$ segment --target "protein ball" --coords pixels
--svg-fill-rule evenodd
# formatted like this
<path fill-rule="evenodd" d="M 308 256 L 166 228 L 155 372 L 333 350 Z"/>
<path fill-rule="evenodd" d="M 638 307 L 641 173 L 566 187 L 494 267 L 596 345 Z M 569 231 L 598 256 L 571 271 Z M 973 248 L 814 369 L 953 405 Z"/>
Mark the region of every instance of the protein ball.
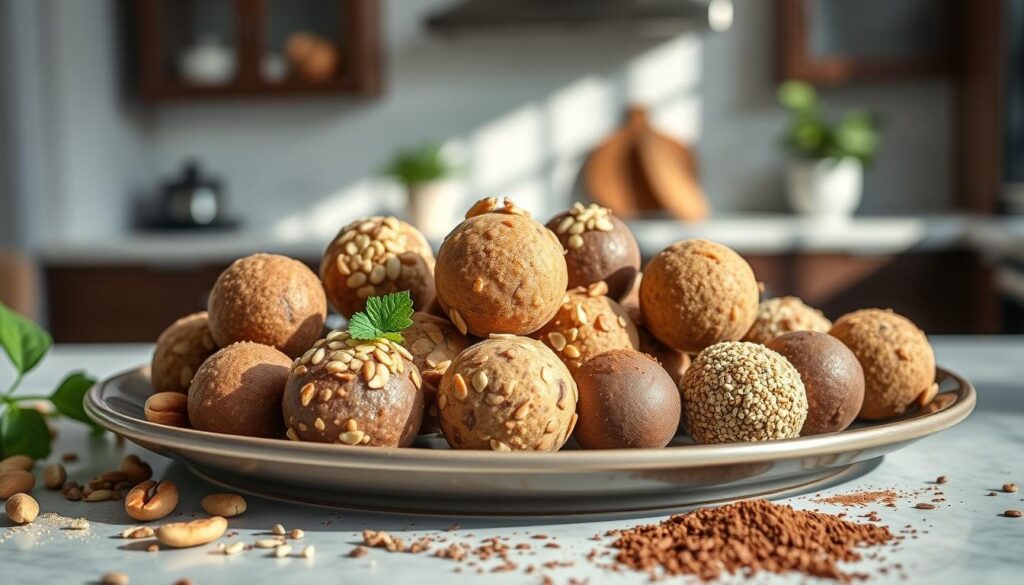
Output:
<path fill-rule="evenodd" d="M 682 386 L 683 416 L 685 427 L 696 443 L 749 442 L 793 438 L 798 436 L 806 418 L 808 406 L 805 390 L 798 371 L 786 358 L 762 345 L 746 342 L 722 342 L 709 347 L 698 354 L 685 374 Z"/>
<path fill-rule="evenodd" d="M 607 288 L 602 281 L 586 287 L 580 287 L 566 293 L 558 311 L 552 319 L 533 335 L 554 350 L 573 374 L 591 358 L 613 349 L 637 349 L 639 345 L 637 329 L 620 305 L 605 295 Z"/>
<path fill-rule="evenodd" d="M 584 287 L 604 281 L 608 288 L 607 295 L 616 300 L 620 299 L 629 291 L 640 268 L 641 257 L 639 247 L 634 236 L 628 226 L 612 214 L 610 210 L 595 204 L 585 207 L 577 201 L 570 210 L 557 215 L 548 222 L 547 227 L 554 232 L 566 250 L 565 258 L 568 271 L 568 288 Z"/>
<path fill-rule="evenodd" d="M 857 416 L 863 404 L 865 383 L 862 369 L 855 355 L 839 340 L 825 333 L 806 331 L 797 331 L 779 336 L 767 343 L 767 347 L 781 354 L 797 369 L 804 384 L 808 405 L 808 414 L 800 433 L 801 437 L 841 431 L 848 427 Z"/>
<path fill-rule="evenodd" d="M 324 291 L 317 276 L 301 262 L 284 256 L 269 254 L 255 254 L 235 261 L 219 276 L 210 293 L 208 310 L 210 328 L 213 338 L 221 348 L 240 341 L 249 341 L 274 347 L 292 357 L 299 355 L 319 337 L 325 321 L 327 308 Z"/>
<path fill-rule="evenodd" d="M 689 354 L 669 347 L 657 340 L 647 329 L 643 323 L 643 319 L 639 304 L 639 289 L 643 274 L 638 274 L 632 288 L 622 300 L 620 304 L 637 328 L 639 339 L 639 351 L 654 357 L 670 375 L 677 385 L 681 384 L 683 375 L 691 362 Z"/>
<path fill-rule="evenodd" d="M 438 390 L 438 405 L 442 431 L 450 446 L 456 449 L 488 449 L 496 451 L 558 451 L 570 436 L 577 421 L 576 408 L 578 393 L 576 384 L 566 367 L 553 352 L 540 342 L 529 338 L 506 335 L 497 335 L 470 347 L 458 355 L 443 377 Z"/>
<path fill-rule="evenodd" d="M 413 324 L 403 331 L 403 344 L 413 356 L 413 362 L 419 370 L 422 377 L 425 403 L 426 407 L 421 433 L 434 432 L 439 429 L 436 404 L 437 388 L 442 377 L 457 355 L 471 344 L 469 338 L 462 334 L 448 320 L 422 312 L 415 312 L 412 317 Z"/>
<path fill-rule="evenodd" d="M 680 397 L 676 384 L 662 367 L 650 356 L 631 350 L 611 350 L 595 357 L 583 364 L 576 375 L 579 392 L 579 420 L 574 435 L 580 446 L 586 449 L 659 448 L 666 446 L 674 437 L 680 421 Z"/>
<path fill-rule="evenodd" d="M 640 287 L 640 305 L 644 322 L 653 335 L 668 346 L 687 353 L 696 353 L 715 343 L 738 340 L 748 331 L 756 315 L 759 294 L 757 281 L 748 263 L 732 250 L 720 244 L 704 240 L 685 240 L 673 244 L 655 256 L 647 266 Z"/>
<path fill-rule="evenodd" d="M 155 392 L 176 392 L 187 393 L 194 374 L 206 359 L 218 349 L 210 331 L 207 311 L 202 311 L 180 318 L 162 332 L 157 340 L 151 364 L 151 379 Z"/>
<path fill-rule="evenodd" d="M 368 341 L 352 339 L 347 331 L 334 331 L 321 340 L 292 364 L 283 399 L 283 416 L 288 428 L 286 434 L 291 440 L 387 447 L 406 447 L 412 444 L 422 423 L 424 408 L 421 375 L 412 362 L 412 356 L 403 346 L 386 339 Z"/>
<path fill-rule="evenodd" d="M 422 311 L 428 310 L 435 301 L 434 274 L 434 257 L 428 241 L 415 227 L 394 217 L 375 216 L 357 220 L 343 227 L 324 253 L 320 268 L 320 277 L 331 305 L 337 312 L 349 318 L 355 313 L 365 309 L 367 298 L 408 290 L 416 308 Z"/>
<path fill-rule="evenodd" d="M 783 334 L 796 331 L 812 331 L 826 333 L 831 329 L 832 323 L 826 318 L 822 312 L 806 305 L 797 297 L 788 296 L 766 299 L 759 304 L 755 321 L 744 337 L 743 341 L 766 344 L 773 339 Z"/>
<path fill-rule="evenodd" d="M 251 342 L 239 342 L 221 349 L 204 362 L 195 375 L 188 393 L 188 416 L 194 429 L 227 434 L 260 437 L 280 437 L 284 431 L 281 415 L 281 401 L 291 362 L 290 358 L 273 347 Z"/>
<path fill-rule="evenodd" d="M 439 251 L 435 279 L 440 305 L 460 332 L 486 338 L 491 332 L 524 335 L 534 332 L 550 320 L 558 309 L 566 289 L 568 276 L 562 246 L 553 233 L 506 199 L 504 206 L 498 207 L 497 198 L 480 200 L 467 214 L 467 219 L 458 225 L 445 239 Z"/>
<path fill-rule="evenodd" d="M 858 417 L 870 420 L 886 419 L 903 414 L 921 394 L 931 391 L 935 383 L 935 361 L 933 351 L 924 334 L 914 323 L 890 310 L 864 309 L 844 315 L 837 320 L 829 333 L 846 345 L 856 356 L 863 370 L 865 381 L 864 401 Z"/>

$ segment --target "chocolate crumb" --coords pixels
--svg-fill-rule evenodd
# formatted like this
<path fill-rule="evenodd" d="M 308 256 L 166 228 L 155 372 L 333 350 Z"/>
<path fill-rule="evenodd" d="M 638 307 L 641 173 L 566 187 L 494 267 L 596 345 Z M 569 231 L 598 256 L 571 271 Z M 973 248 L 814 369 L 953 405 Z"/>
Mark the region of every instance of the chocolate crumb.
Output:
<path fill-rule="evenodd" d="M 1004 511 L 1003 515 L 1006 517 L 1018 518 L 1022 516 L 1022 512 L 1019 510 L 1013 509 L 1009 509 Z"/>
<path fill-rule="evenodd" d="M 946 484 L 948 480 L 947 476 L 943 475 L 941 476 L 940 476 L 935 480 L 937 484 Z"/>
<path fill-rule="evenodd" d="M 927 510 L 935 509 L 936 507 L 935 505 L 927 503 L 917 503 L 914 507 L 918 509 Z"/>
<path fill-rule="evenodd" d="M 348 554 L 349 557 L 354 558 L 358 558 L 365 557 L 368 553 L 368 549 L 363 546 L 357 546 L 351 550 Z"/>

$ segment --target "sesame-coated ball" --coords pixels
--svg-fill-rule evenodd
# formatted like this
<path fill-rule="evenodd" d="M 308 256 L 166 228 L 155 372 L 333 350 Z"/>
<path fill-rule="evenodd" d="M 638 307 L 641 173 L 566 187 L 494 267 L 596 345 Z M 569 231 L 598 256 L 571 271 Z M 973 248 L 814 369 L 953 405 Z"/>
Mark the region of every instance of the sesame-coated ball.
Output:
<path fill-rule="evenodd" d="M 793 438 L 798 436 L 807 415 L 808 405 L 804 386 L 797 369 L 781 355 L 762 345 L 746 342 L 723 342 L 711 346 L 699 353 L 684 376 L 681 386 L 685 427 L 696 443 L 747 442 Z"/>
<path fill-rule="evenodd" d="M 799 298 L 791 296 L 766 299 L 759 304 L 755 321 L 742 340 L 764 344 L 783 334 L 798 331 L 810 331 L 827 333 L 832 325 L 822 312 L 807 305 Z"/>

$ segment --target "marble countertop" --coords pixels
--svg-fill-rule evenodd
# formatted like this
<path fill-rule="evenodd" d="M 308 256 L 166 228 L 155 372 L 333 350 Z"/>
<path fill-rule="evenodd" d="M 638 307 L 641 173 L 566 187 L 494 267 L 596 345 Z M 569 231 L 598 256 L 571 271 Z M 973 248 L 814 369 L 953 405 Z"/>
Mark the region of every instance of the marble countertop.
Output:
<path fill-rule="evenodd" d="M 0 583 L 95 583 L 105 571 L 119 570 L 130 576 L 132 583 L 173 583 L 181 577 L 196 583 L 240 584 L 302 582 L 462 584 L 476 582 L 482 577 L 466 567 L 424 554 L 394 554 L 374 549 L 363 558 L 347 557 L 364 528 L 390 530 L 407 539 L 438 533 L 457 522 L 462 528 L 445 536 L 476 545 L 489 536 L 509 536 L 511 543 L 530 542 L 533 550 L 511 555 L 520 567 L 554 561 L 573 564 L 569 566 L 527 574 L 520 570 L 484 575 L 490 584 L 541 583 L 541 575 L 548 575 L 559 585 L 574 579 L 598 583 L 648 583 L 646 574 L 607 572 L 586 559 L 588 552 L 602 545 L 589 539 L 598 532 L 661 520 L 657 517 L 628 520 L 586 521 L 515 518 L 497 520 L 376 514 L 302 506 L 248 497 L 249 511 L 231 521 L 232 538 L 252 542 L 276 523 L 306 531 L 302 544 L 316 545 L 315 558 L 275 558 L 258 549 L 227 557 L 212 546 L 147 553 L 140 541 L 120 539 L 119 534 L 130 522 L 120 502 L 86 503 L 65 501 L 59 494 L 37 487 L 33 492 L 44 512 L 89 519 L 89 529 L 82 532 L 62 529 L 60 523 L 39 520 L 29 528 L 14 527 L 0 519 Z M 967 421 L 948 431 L 917 442 L 889 456 L 867 474 L 828 490 L 783 500 L 797 508 L 840 512 L 842 508 L 813 501 L 819 495 L 874 489 L 917 490 L 932 486 L 936 476 L 947 475 L 950 481 L 941 487 L 946 499 L 933 510 L 914 509 L 914 498 L 900 498 L 895 509 L 880 505 L 848 510 L 853 518 L 873 509 L 894 532 L 909 526 L 918 531 L 895 550 L 884 549 L 883 558 L 868 559 L 848 568 L 873 574 L 872 582 L 949 584 L 1015 582 L 1024 568 L 1024 519 L 1001 516 L 1007 508 L 1024 509 L 1024 493 L 985 495 L 1007 482 L 1024 482 L 1024 337 L 934 337 L 938 362 L 967 376 L 979 389 L 978 409 Z M 60 422 L 51 461 L 70 451 L 81 457 L 68 467 L 71 478 L 81 481 L 114 466 L 125 453 L 136 453 L 152 464 L 156 477 L 175 481 L 183 494 L 174 519 L 201 514 L 199 499 L 218 489 L 193 476 L 184 466 L 131 445 L 120 445 L 110 436 L 89 438 L 81 425 Z M 70 369 L 84 369 L 99 377 L 148 361 L 149 346 L 59 346 L 26 381 L 21 391 L 27 394 L 45 393 Z M 795 574 L 782 576 L 758 576 L 759 583 L 814 583 L 813 579 Z M 557 540 L 561 548 L 544 548 L 529 536 L 543 533 Z M 7 380 L 8 371 L 0 369 L 0 380 Z M 483 563 L 489 569 L 501 561 Z"/>

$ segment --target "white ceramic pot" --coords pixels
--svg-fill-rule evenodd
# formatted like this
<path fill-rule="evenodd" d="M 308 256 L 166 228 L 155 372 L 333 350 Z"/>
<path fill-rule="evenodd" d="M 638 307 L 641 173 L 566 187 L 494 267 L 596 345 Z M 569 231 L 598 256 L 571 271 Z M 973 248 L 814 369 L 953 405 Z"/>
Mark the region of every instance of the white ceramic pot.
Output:
<path fill-rule="evenodd" d="M 204 36 L 198 43 L 184 50 L 179 59 L 179 68 L 183 79 L 193 85 L 199 85 L 210 86 L 227 84 L 234 77 L 236 64 L 234 51 L 214 36 Z"/>
<path fill-rule="evenodd" d="M 458 198 L 454 183 L 447 180 L 438 180 L 407 186 L 409 215 L 411 223 L 416 227 L 429 239 L 441 239 L 454 227 L 454 216 L 458 202 Z"/>
<path fill-rule="evenodd" d="M 840 159 L 792 160 L 789 165 L 787 176 L 787 183 L 789 204 L 796 213 L 821 217 L 850 217 L 861 203 L 863 182 L 863 167 L 860 161 L 852 157 L 845 157 Z"/>

